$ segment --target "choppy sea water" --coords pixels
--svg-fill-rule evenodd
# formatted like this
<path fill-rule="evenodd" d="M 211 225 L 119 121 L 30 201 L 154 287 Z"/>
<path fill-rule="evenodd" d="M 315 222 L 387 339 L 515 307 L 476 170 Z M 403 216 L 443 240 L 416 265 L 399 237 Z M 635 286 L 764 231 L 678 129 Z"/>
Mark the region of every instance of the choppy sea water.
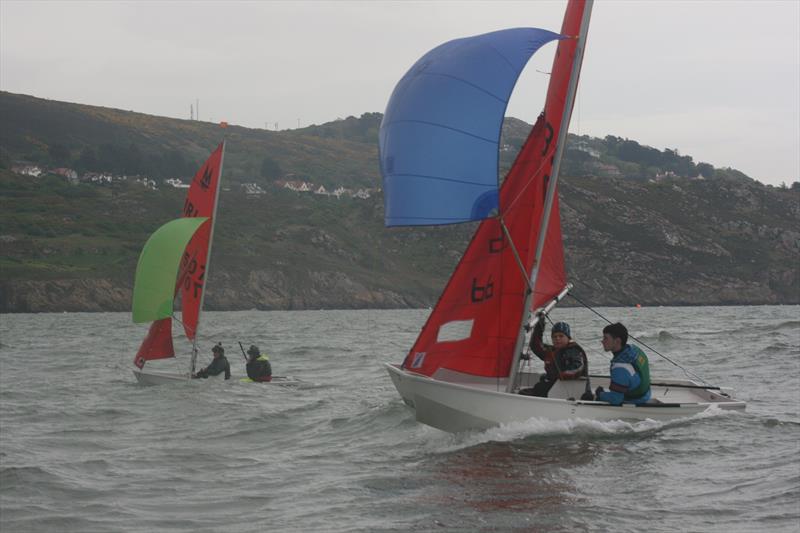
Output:
<path fill-rule="evenodd" d="M 236 341 L 258 344 L 270 354 L 275 373 L 293 375 L 308 383 L 292 388 L 209 379 L 154 387 L 137 386 L 130 364 L 147 327 L 133 325 L 126 313 L 0 315 L 0 529 L 4 532 L 53 531 L 98 532 L 123 531 L 251 532 L 264 531 L 788 531 L 800 531 L 800 306 L 598 309 L 606 317 L 622 321 L 644 342 L 714 384 L 732 386 L 748 404 L 747 412 L 716 412 L 669 423 L 526 422 L 485 431 L 452 435 L 416 423 L 396 392 L 380 363 L 401 360 L 428 314 L 423 310 L 205 313 L 201 346 L 207 354 L 216 340 L 224 343 L 236 377 L 245 373 Z M 587 349 L 592 373 L 607 371 L 608 359 L 599 347 L 603 320 L 585 309 L 561 309 L 553 317 L 570 322 L 575 338 Z M 650 353 L 654 375 L 685 378 L 681 370 Z"/>

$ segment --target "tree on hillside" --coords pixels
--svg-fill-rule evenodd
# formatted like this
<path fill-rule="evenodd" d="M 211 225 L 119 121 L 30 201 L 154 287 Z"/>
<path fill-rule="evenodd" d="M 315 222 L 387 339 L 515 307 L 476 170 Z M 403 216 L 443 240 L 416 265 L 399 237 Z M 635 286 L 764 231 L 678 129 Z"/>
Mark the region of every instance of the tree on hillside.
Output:
<path fill-rule="evenodd" d="M 266 155 L 262 161 L 261 170 L 261 176 L 265 178 L 274 180 L 283 176 L 283 172 L 278 162 Z"/>
<path fill-rule="evenodd" d="M 60 143 L 54 143 L 48 147 L 48 152 L 50 159 L 51 163 L 57 165 L 64 165 L 70 163 L 70 152 L 68 148 L 64 145 Z"/>
<path fill-rule="evenodd" d="M 129 175 L 137 175 L 143 173 L 144 169 L 144 158 L 139 148 L 135 144 L 131 143 L 122 155 L 124 172 Z"/>
<path fill-rule="evenodd" d="M 85 146 L 82 150 L 75 164 L 78 170 L 82 172 L 97 170 L 98 162 L 96 152 L 94 148 L 90 146 Z"/>
<path fill-rule="evenodd" d="M 120 168 L 118 151 L 117 147 L 108 143 L 104 143 L 99 148 L 97 152 L 97 160 L 98 168 L 93 170 L 100 170 L 104 172 L 110 172 L 115 173 L 119 172 Z"/>
<path fill-rule="evenodd" d="M 714 177 L 714 167 L 708 163 L 701 162 L 696 165 L 698 175 L 701 175 L 706 178 L 710 178 Z"/>

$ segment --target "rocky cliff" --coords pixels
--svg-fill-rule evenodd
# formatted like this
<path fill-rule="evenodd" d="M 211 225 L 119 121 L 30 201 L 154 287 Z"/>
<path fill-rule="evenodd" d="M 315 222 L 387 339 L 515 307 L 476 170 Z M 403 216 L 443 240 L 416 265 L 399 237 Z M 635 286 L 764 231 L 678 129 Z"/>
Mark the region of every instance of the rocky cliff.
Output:
<path fill-rule="evenodd" d="M 577 296 L 591 305 L 703 305 L 800 303 L 800 192 L 767 187 L 757 183 L 672 178 L 658 182 L 565 177 L 561 186 L 561 210 L 567 268 Z M 435 301 L 467 243 L 474 227 L 387 229 L 381 226 L 379 197 L 354 206 L 280 191 L 254 199 L 230 198 L 222 204 L 205 307 L 216 310 L 245 309 L 386 308 L 430 306 Z M 71 236 L 40 238 L 5 234 L 3 246 L 7 256 L 34 267 L 5 269 L 0 288 L 0 312 L 82 311 L 122 311 L 129 310 L 135 257 L 146 235 L 143 230 L 141 237 L 132 237 L 125 254 L 108 243 L 76 250 Z M 47 262 L 59 259 L 85 262 L 86 255 L 109 261 L 113 266 L 84 271 Z M 276 222 L 225 220 L 227 212 L 236 220 L 243 202 L 249 211 L 277 214 Z M 114 219 L 126 219 L 149 211 L 137 202 L 126 202 L 111 211 Z M 277 203 L 296 214 L 294 220 L 274 212 Z M 74 201 L 62 208 L 81 210 Z M 347 216 L 335 216 L 342 209 Z"/>
<path fill-rule="evenodd" d="M 298 131 L 277 132 L 231 127 L 206 300 L 208 309 L 395 308 L 433 306 L 476 226 L 384 229 L 375 140 L 381 115 L 372 113 Z M 671 150 L 662 151 L 612 136 L 602 139 L 583 136 L 569 138 L 560 185 L 561 212 L 567 269 L 576 295 L 591 305 L 688 305 L 800 303 L 800 182 L 788 187 L 768 187 L 732 169 L 717 169 Z M 0 312 L 89 311 L 126 311 L 130 308 L 131 288 L 138 253 L 151 232 L 180 213 L 186 191 L 154 179 L 155 190 L 131 179 L 96 183 L 47 171 L 66 166 L 101 172 L 181 172 L 181 168 L 196 168 L 222 135 L 215 125 L 52 101 L 0 92 L 0 243 Z M 287 180 L 306 181 L 327 187 L 370 188 L 369 198 L 337 197 L 290 191 L 280 186 Z M 505 120 L 501 167 L 510 165 L 530 126 L 513 118 Z M 46 169 L 37 177 L 19 173 L 21 163 Z"/>

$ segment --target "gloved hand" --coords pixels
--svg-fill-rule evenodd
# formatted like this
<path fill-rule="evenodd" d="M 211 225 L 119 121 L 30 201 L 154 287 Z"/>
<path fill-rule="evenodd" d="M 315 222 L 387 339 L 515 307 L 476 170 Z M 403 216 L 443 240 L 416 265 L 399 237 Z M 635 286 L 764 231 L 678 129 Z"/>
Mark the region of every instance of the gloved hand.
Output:
<path fill-rule="evenodd" d="M 530 359 L 530 354 L 526 352 L 523 352 L 520 357 L 521 360 L 525 361 L 529 361 Z"/>

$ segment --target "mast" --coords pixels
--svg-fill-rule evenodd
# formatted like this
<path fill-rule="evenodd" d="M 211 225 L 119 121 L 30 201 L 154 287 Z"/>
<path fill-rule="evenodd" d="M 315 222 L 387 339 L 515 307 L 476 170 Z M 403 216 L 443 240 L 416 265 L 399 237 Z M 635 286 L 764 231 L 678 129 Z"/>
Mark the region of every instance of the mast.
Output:
<path fill-rule="evenodd" d="M 200 319 L 202 313 L 207 284 L 209 277 L 210 261 L 214 232 L 214 226 L 216 222 L 216 216 L 224 162 L 226 140 L 223 136 L 223 143 L 216 189 L 214 192 L 214 199 L 211 222 L 211 227 L 209 233 L 209 241 L 205 264 L 203 289 L 200 295 L 200 301 L 198 309 L 198 318 L 192 342 L 192 352 L 189 373 L 189 380 L 194 373 L 198 355 L 197 344 L 198 334 L 201 322 Z"/>
<path fill-rule="evenodd" d="M 593 0 L 585 0 L 585 4 L 581 19 L 579 34 L 575 49 L 568 87 L 558 135 L 551 176 L 548 184 L 533 266 L 530 277 L 530 288 L 524 301 L 523 318 L 520 323 L 520 329 L 514 351 L 513 359 L 506 388 L 507 392 L 513 392 L 522 348 L 525 338 L 525 327 L 529 321 L 531 311 L 530 307 L 537 281 L 542 254 L 544 247 L 552 206 L 556 192 L 561 160 L 565 147 L 581 67 L 584 54 L 585 45 L 593 3 Z"/>

